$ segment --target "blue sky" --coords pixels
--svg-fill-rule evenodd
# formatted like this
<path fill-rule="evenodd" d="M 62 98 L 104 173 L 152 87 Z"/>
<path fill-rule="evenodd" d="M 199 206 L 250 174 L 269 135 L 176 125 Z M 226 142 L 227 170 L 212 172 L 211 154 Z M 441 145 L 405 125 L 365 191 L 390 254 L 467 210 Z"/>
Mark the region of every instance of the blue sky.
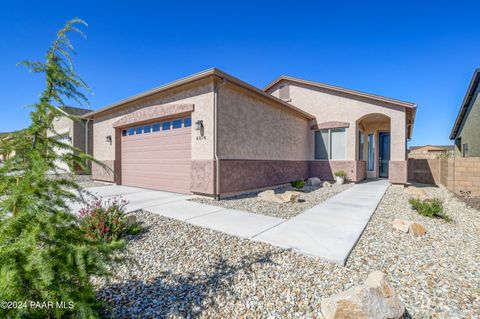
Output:
<path fill-rule="evenodd" d="M 75 58 L 76 70 L 91 87 L 96 95 L 90 96 L 91 108 L 96 109 L 134 94 L 211 67 L 216 67 L 261 88 L 281 73 L 418 103 L 418 109 L 413 138 L 409 145 L 449 143 L 448 136 L 474 69 L 480 66 L 480 24 L 478 19 L 480 1 L 310 1 L 220 1 L 170 2 L 138 1 L 5 1 L 0 4 L 0 85 L 2 116 L 0 120 L 0 132 L 22 128 L 29 123 L 27 105 L 34 103 L 43 86 L 41 77 L 30 73 L 15 64 L 24 59 L 42 59 L 57 30 L 67 20 L 76 16 L 88 21 L 87 41 L 77 37 L 73 38 L 78 54 Z"/>

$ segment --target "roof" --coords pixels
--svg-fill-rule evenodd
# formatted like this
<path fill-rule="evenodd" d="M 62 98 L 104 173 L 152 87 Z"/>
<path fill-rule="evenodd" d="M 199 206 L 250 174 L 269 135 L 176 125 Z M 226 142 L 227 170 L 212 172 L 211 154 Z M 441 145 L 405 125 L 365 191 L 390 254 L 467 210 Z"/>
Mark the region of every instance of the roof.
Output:
<path fill-rule="evenodd" d="M 77 107 L 66 106 L 61 109 L 66 113 L 72 115 L 83 115 L 92 112 L 92 110 L 90 109 L 81 108 Z"/>
<path fill-rule="evenodd" d="M 86 118 L 90 118 L 105 112 L 122 106 L 130 102 L 155 94 L 175 88 L 209 77 L 214 76 L 227 80 L 227 82 L 233 83 L 242 87 L 256 94 L 264 97 L 294 112 L 298 115 L 310 120 L 315 118 L 314 116 L 265 92 L 239 79 L 216 68 L 212 68 L 207 70 L 191 75 L 155 88 L 124 99 L 99 109 L 100 110 L 89 112 L 82 117 Z"/>
<path fill-rule="evenodd" d="M 414 103 L 399 100 L 386 97 L 363 92 L 323 83 L 301 79 L 299 78 L 283 75 L 281 75 L 276 79 L 265 86 L 264 91 L 267 91 L 271 88 L 277 84 L 282 81 L 289 81 L 303 84 L 325 89 L 338 92 L 370 99 L 382 102 L 384 102 L 404 107 L 411 108 L 416 108 L 416 104 Z"/>
<path fill-rule="evenodd" d="M 450 134 L 450 140 L 454 140 L 458 137 L 459 131 L 465 120 L 472 103 L 472 99 L 478 87 L 480 80 L 480 68 L 477 68 L 474 72 L 467 91 L 465 96 L 460 107 L 460 109 Z"/>
<path fill-rule="evenodd" d="M 409 151 L 412 151 L 423 148 L 427 148 L 431 151 L 433 151 L 440 150 L 438 151 L 445 150 L 452 150 L 454 149 L 454 145 L 423 145 L 421 146 L 413 146 L 409 147 Z"/>

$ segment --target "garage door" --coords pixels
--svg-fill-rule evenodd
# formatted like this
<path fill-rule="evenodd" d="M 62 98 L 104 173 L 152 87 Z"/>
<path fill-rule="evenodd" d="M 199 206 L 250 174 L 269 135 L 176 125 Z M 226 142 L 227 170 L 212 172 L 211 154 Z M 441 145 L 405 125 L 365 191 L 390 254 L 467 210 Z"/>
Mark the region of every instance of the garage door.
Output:
<path fill-rule="evenodd" d="M 121 154 L 122 176 L 122 184 L 124 185 L 159 190 L 183 193 L 190 193 L 191 142 L 191 117 L 186 117 L 158 122 L 122 129 Z"/>

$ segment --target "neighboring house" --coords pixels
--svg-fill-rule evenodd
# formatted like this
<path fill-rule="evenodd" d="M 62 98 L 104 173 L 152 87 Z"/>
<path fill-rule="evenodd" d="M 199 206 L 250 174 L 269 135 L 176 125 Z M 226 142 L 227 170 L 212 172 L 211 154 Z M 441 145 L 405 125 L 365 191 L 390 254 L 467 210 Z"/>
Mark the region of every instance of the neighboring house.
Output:
<path fill-rule="evenodd" d="M 454 140 L 455 144 L 455 157 L 480 157 L 480 93 L 480 68 L 475 70 L 466 94 L 464 98 L 450 135 L 450 140 Z"/>
<path fill-rule="evenodd" d="M 413 146 L 409 148 L 408 154 L 408 158 L 423 159 L 432 159 L 444 157 L 453 157 L 454 153 L 454 145 L 425 145 L 423 146 Z"/>
<path fill-rule="evenodd" d="M 69 115 L 78 116 L 80 120 L 73 120 L 66 116 L 61 116 L 56 118 L 53 123 L 55 131 L 59 135 L 59 139 L 63 142 L 81 150 L 82 151 L 89 154 L 93 154 L 93 147 L 92 143 L 93 139 L 93 124 L 90 120 L 81 118 L 80 117 L 92 111 L 93 110 L 73 107 L 64 107 L 62 110 Z M 68 164 L 62 162 L 57 164 L 60 169 L 68 171 L 69 169 Z M 61 154 L 67 151 L 59 149 L 56 151 Z M 77 169 L 76 173 L 84 173 Z M 49 134 L 53 136 L 53 133 Z"/>
<path fill-rule="evenodd" d="M 284 183 L 313 176 L 332 180 L 334 171 L 345 170 L 350 180 L 358 182 L 366 178 L 386 177 L 393 183 L 405 183 L 407 179 L 407 165 L 406 142 L 411 137 L 416 109 L 415 104 L 314 82 L 282 76 L 261 90 L 217 69 L 210 69 L 126 99 L 83 116 L 94 121 L 93 156 L 111 168 L 109 172 L 94 164 L 92 170 L 94 179 L 114 182 L 118 184 L 184 193 L 195 193 L 213 196 L 230 194 Z"/>

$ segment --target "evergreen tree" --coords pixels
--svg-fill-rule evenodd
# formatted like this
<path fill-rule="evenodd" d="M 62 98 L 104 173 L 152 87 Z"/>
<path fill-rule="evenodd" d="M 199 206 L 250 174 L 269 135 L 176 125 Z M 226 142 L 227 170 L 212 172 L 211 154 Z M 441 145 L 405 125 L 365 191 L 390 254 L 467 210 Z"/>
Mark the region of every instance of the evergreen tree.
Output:
<path fill-rule="evenodd" d="M 61 141 L 53 125 L 54 118 L 67 115 L 62 110 L 65 106 L 64 100 L 89 103 L 83 91 L 89 88 L 74 71 L 71 55 L 75 53 L 67 34 L 72 32 L 84 35 L 76 26 L 87 24 L 79 19 L 72 19 L 60 30 L 47 52 L 45 62 L 24 61 L 20 64 L 29 67 L 31 72 L 45 74 L 46 86 L 30 114 L 31 122 L 29 127 L 2 139 L 0 153 L 15 153 L 0 166 L 0 301 L 22 302 L 15 307 L 12 303 L 10 310 L 4 302 L 0 311 L 0 317 L 17 318 L 97 318 L 100 305 L 91 284 L 92 276 L 108 276 L 109 266 L 118 261 L 117 252 L 125 246 L 121 241 L 109 243 L 99 242 L 84 237 L 79 225 L 79 218 L 69 212 L 68 202 L 79 201 L 81 188 L 76 182 L 74 176 L 60 168 L 60 163 L 67 163 L 71 168 L 78 167 L 85 169 L 88 161 L 95 161 L 92 157 Z M 59 152 L 62 148 L 69 152 Z"/>

